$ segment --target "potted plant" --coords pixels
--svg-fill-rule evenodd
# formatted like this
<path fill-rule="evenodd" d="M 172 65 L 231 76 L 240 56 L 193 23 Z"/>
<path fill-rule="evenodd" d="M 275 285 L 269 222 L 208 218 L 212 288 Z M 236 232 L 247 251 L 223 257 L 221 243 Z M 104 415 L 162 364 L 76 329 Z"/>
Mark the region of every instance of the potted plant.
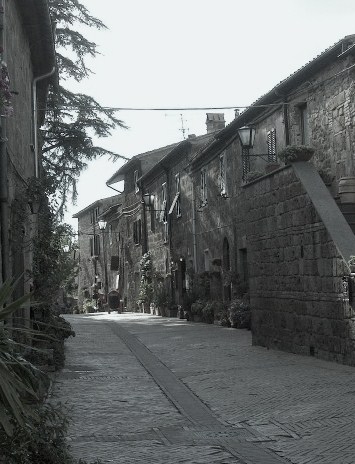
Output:
<path fill-rule="evenodd" d="M 314 153 L 314 148 L 304 145 L 290 145 L 281 150 L 278 154 L 278 158 L 286 164 L 293 162 L 302 161 L 309 161 L 312 157 Z"/>
<path fill-rule="evenodd" d="M 245 328 L 250 329 L 251 317 L 251 313 L 250 309 L 249 304 L 242 299 L 236 299 L 232 301 L 228 307 L 229 317 L 232 328 Z"/>
<path fill-rule="evenodd" d="M 214 310 L 215 302 L 213 301 L 208 301 L 204 306 L 202 309 L 202 320 L 207 323 L 212 324 L 214 320 Z"/>
<path fill-rule="evenodd" d="M 205 302 L 199 299 L 200 300 L 198 300 L 191 304 L 191 310 L 192 320 L 195 322 L 201 322 L 202 320 L 202 311 L 205 305 Z"/>
<path fill-rule="evenodd" d="M 351 176 L 347 177 L 344 177 L 340 178 L 339 183 L 339 189 L 338 191 L 341 204 L 342 203 L 355 203 L 355 177 L 349 177 Z"/>

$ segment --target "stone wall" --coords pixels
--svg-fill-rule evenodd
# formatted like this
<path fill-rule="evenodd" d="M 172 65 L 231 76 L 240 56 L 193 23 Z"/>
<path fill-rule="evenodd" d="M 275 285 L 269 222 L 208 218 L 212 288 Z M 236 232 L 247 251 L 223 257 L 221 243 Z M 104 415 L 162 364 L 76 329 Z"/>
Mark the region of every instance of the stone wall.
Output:
<path fill-rule="evenodd" d="M 346 268 L 335 246 L 319 218 L 311 202 L 293 171 L 291 166 L 243 187 L 247 212 L 247 237 L 252 315 L 253 343 L 303 354 L 307 354 L 347 363 L 355 363 L 353 349 L 355 341 L 351 336 L 355 328 L 353 320 L 354 313 L 348 301 L 348 295 L 343 292 L 343 276 L 347 274 Z"/>

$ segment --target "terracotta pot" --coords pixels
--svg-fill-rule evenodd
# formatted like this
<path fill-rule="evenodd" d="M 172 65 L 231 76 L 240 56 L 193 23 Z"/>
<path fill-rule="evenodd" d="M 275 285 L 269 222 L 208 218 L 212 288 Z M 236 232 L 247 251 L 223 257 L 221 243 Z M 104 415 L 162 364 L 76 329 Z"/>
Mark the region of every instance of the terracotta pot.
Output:
<path fill-rule="evenodd" d="M 344 177 L 339 180 L 339 195 L 341 203 L 355 203 L 355 177 Z"/>

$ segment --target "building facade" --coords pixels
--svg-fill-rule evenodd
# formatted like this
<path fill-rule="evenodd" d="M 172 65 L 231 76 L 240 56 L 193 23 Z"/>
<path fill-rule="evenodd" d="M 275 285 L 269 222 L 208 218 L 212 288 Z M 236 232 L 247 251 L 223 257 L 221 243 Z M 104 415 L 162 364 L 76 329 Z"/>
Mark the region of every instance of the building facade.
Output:
<path fill-rule="evenodd" d="M 1 280 L 22 276 L 15 292 L 15 297 L 31 291 L 32 285 L 32 245 L 37 229 L 37 217 L 29 191 L 32 180 L 39 177 L 40 159 L 40 152 L 37 140 L 37 132 L 44 120 L 44 111 L 50 76 L 54 73 L 55 56 L 52 29 L 47 2 L 40 0 L 21 1 L 3 0 L 1 4 L 0 17 L 1 73 L 1 114 L 0 120 L 1 128 L 0 151 L 0 208 L 1 218 L 0 222 L 1 256 Z M 20 319 L 28 319 L 29 309 L 16 317 Z"/>

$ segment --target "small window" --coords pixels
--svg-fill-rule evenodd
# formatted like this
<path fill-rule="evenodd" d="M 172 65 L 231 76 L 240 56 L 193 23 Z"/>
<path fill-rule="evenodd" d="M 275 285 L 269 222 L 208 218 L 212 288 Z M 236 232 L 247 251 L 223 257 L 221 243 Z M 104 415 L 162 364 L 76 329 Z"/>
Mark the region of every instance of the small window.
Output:
<path fill-rule="evenodd" d="M 98 235 L 94 235 L 94 236 L 90 238 L 90 252 L 91 256 L 96 256 L 100 255 L 100 236 Z"/>
<path fill-rule="evenodd" d="M 309 130 L 308 115 L 307 104 L 300 106 L 300 113 L 301 143 L 303 145 L 308 145 L 309 143 Z"/>
<path fill-rule="evenodd" d="M 267 136 L 268 159 L 268 163 L 277 161 L 276 150 L 276 130 L 274 127 L 272 130 L 268 131 Z"/>
<path fill-rule="evenodd" d="M 138 193 L 139 191 L 139 186 L 138 182 L 139 174 L 138 170 L 135 170 L 134 173 L 134 185 L 135 193 Z"/>
<path fill-rule="evenodd" d="M 227 194 L 226 181 L 226 156 L 224 151 L 220 156 L 219 178 L 220 188 L 220 192 L 221 196 L 226 196 Z"/>
<path fill-rule="evenodd" d="M 141 244 L 141 236 L 142 232 L 141 227 L 141 219 L 138 220 L 133 222 L 133 238 L 134 242 L 136 245 Z"/>
<path fill-rule="evenodd" d="M 119 256 L 111 256 L 111 271 L 118 271 L 119 269 Z"/>
<path fill-rule="evenodd" d="M 181 217 L 181 210 L 180 191 L 180 173 L 179 173 L 175 175 L 175 186 L 176 204 L 175 202 L 176 209 L 176 213 L 177 217 Z"/>
<path fill-rule="evenodd" d="M 200 190 L 201 188 L 201 206 L 205 206 L 207 203 L 207 183 L 206 179 L 207 175 L 206 168 L 203 168 L 201 171 Z"/>
<path fill-rule="evenodd" d="M 167 184 L 165 183 L 162 184 L 161 192 L 161 196 L 160 215 L 160 222 L 167 222 Z"/>
<path fill-rule="evenodd" d="M 109 241 L 111 247 L 113 243 L 113 227 L 111 223 L 109 226 Z"/>

